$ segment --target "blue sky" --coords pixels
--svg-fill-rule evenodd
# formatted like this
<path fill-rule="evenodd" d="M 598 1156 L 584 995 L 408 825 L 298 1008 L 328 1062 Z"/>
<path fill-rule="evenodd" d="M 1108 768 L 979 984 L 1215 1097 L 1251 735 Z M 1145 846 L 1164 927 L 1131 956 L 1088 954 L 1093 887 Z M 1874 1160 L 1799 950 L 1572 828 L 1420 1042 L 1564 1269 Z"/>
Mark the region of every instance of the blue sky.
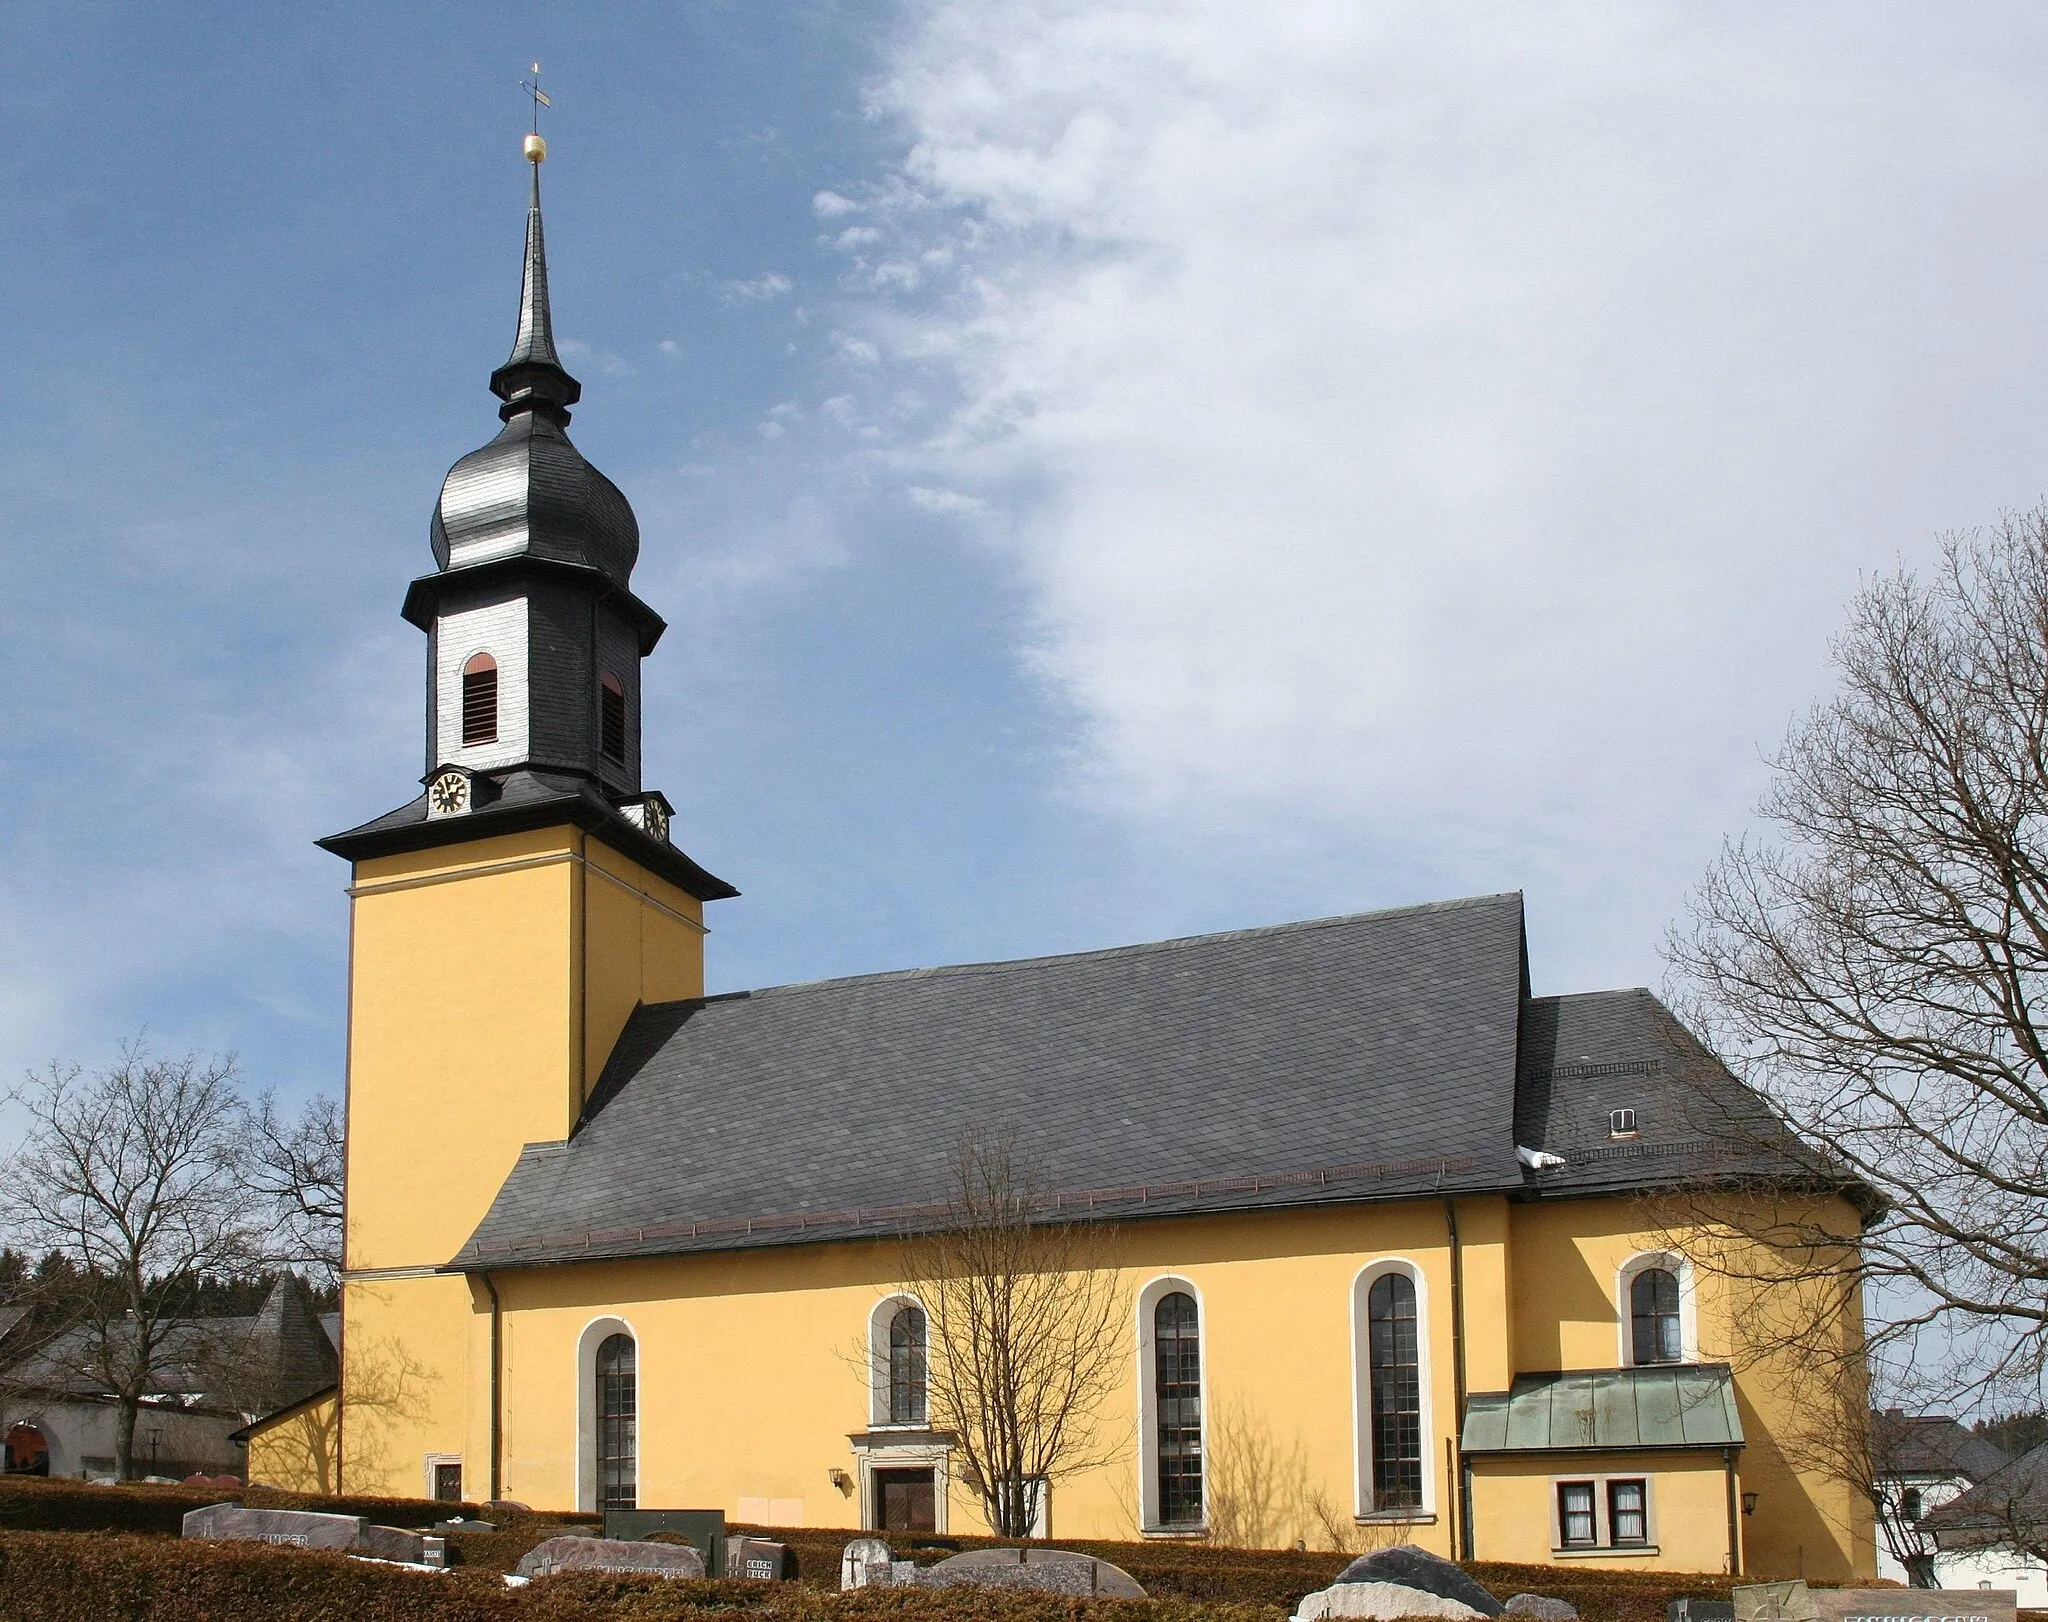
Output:
<path fill-rule="evenodd" d="M 1927 557 L 1935 536 L 2037 501 L 2048 481 L 2043 289 L 2048 19 L 2027 6 L 1468 6 L 944 0 L 754 4 L 0 8 L 10 144 L 0 303 L 12 403 L 0 452 L 0 1068 L 105 1056 L 122 1036 L 240 1053 L 250 1080 L 295 1090 L 339 1084 L 345 967 L 344 869 L 310 842 L 408 799 L 418 777 L 423 639 L 396 617 L 444 470 L 496 426 L 484 381 L 511 341 L 525 177 L 519 78 L 536 55 L 555 99 L 545 183 L 558 330 L 586 387 L 574 437 L 635 503 L 645 536 L 638 588 L 672 623 L 648 670 L 647 776 L 678 805 L 677 840 L 745 893 L 713 915 L 714 987 L 1071 949 L 1509 888 L 1526 889 L 1539 990 L 1656 982 L 1661 931 L 1763 785 L 1760 754 L 1827 685 L 1826 643 L 1862 573 Z"/>

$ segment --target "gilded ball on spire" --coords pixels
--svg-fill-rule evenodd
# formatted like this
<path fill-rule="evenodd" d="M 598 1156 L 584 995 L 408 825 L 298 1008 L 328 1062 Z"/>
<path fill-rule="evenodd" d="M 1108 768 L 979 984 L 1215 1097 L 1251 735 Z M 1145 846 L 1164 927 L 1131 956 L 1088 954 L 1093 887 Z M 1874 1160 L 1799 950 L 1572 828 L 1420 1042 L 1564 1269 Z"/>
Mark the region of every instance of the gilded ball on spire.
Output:
<path fill-rule="evenodd" d="M 537 133 L 530 133 L 524 137 L 523 147 L 524 155 L 529 162 L 537 165 L 545 160 L 547 153 L 546 141 Z"/>

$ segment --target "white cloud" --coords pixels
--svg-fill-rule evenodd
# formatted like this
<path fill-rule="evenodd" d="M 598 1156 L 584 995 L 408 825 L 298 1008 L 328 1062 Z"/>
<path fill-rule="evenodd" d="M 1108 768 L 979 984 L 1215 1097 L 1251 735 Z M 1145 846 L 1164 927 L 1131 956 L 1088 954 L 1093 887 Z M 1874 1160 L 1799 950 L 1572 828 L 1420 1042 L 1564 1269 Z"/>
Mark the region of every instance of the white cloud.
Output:
<path fill-rule="evenodd" d="M 957 515 L 983 511 L 988 504 L 983 500 L 954 490 L 914 485 L 907 488 L 907 495 L 914 505 L 936 514 Z"/>
<path fill-rule="evenodd" d="M 901 170 L 867 210 L 892 236 L 887 263 L 925 266 L 840 354 L 880 369 L 875 392 L 914 377 L 953 391 L 911 473 L 928 489 L 1016 481 L 1019 557 L 1038 610 L 1031 662 L 1088 721 L 1078 788 L 1164 838 L 1297 840 L 1442 876 L 1445 889 L 1526 881 L 1625 941 L 1630 974 L 1650 973 L 1648 946 L 1721 829 L 1740 819 L 1759 782 L 1755 754 L 1820 687 L 1825 641 L 1859 572 L 2034 494 L 2043 483 L 2041 224 L 2017 201 L 2044 189 L 2040 17 L 1840 6 L 1728 9 L 1483 6 L 1462 16 L 1322 0 L 1277 9 L 1243 0 L 948 0 L 930 7 L 874 94 L 904 134 Z M 871 287 L 874 226 L 840 235 Z"/>
<path fill-rule="evenodd" d="M 858 211 L 859 206 L 856 202 L 829 190 L 821 190 L 814 195 L 813 206 L 815 213 L 821 218 L 835 218 Z"/>
<path fill-rule="evenodd" d="M 790 277 L 779 272 L 770 271 L 750 279 L 726 281 L 723 285 L 725 295 L 732 300 L 750 302 L 767 302 L 779 298 L 792 290 L 794 284 Z"/>

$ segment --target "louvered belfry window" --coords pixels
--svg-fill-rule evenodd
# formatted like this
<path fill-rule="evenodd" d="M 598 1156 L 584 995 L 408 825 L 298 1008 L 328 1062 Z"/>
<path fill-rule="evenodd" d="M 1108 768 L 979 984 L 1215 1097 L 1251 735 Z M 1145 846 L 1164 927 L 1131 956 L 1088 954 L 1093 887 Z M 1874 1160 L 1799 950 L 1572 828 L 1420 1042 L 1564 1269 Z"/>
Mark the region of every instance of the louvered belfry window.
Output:
<path fill-rule="evenodd" d="M 491 654 L 479 652 L 467 661 L 462 670 L 462 742 L 464 747 L 496 741 L 498 732 L 498 666 Z"/>
<path fill-rule="evenodd" d="M 637 1350 L 634 1340 L 626 1334 L 614 1334 L 605 1339 L 597 1350 L 595 1369 L 598 1429 L 597 1466 L 598 1509 L 635 1509 L 637 1496 Z"/>
<path fill-rule="evenodd" d="M 614 673 L 607 671 L 602 676 L 600 687 L 600 738 L 602 755 L 607 759 L 623 764 L 626 759 L 626 699 L 621 682 Z"/>
<path fill-rule="evenodd" d="M 1422 1501 L 1422 1453 L 1419 1352 L 1414 1281 L 1402 1273 L 1387 1273 L 1374 1282 L 1368 1296 L 1371 1443 L 1374 1509 L 1418 1508 Z"/>
<path fill-rule="evenodd" d="M 1163 1526 L 1200 1525 L 1204 1512 L 1199 1323 L 1197 1303 L 1189 1293 L 1176 1291 L 1161 1297 L 1154 1311 L 1156 1419 L 1159 1523 Z"/>

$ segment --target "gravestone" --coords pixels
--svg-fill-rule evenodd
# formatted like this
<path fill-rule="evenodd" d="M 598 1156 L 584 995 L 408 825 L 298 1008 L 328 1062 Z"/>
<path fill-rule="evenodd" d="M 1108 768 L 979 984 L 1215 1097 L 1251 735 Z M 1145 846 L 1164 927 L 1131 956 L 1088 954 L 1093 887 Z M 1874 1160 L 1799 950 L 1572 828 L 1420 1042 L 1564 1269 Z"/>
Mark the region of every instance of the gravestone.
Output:
<path fill-rule="evenodd" d="M 849 1541 L 843 1548 L 840 1575 L 841 1592 L 864 1586 L 887 1586 L 890 1581 L 893 1556 L 890 1546 L 880 1539 L 863 1537 Z M 873 1574 L 876 1568 L 880 1569 L 880 1581 Z"/>
<path fill-rule="evenodd" d="M 1886 1588 L 1878 1589 L 1815 1589 L 1811 1596 L 1817 1622 L 1892 1622 L 1896 1619 L 1926 1619 L 1930 1622 L 2015 1622 L 2017 1594 L 2013 1589 L 1942 1589 Z"/>
<path fill-rule="evenodd" d="M 1804 1580 L 1794 1580 L 1737 1586 L 1732 1591 L 1735 1622 L 1814 1622 L 1816 1614 L 1810 1590 Z"/>
<path fill-rule="evenodd" d="M 424 1534 L 376 1525 L 365 1525 L 353 1551 L 378 1559 L 440 1567 L 447 1564 L 447 1545 L 444 1537 L 432 1534 Z"/>
<path fill-rule="evenodd" d="M 458 1517 L 435 1523 L 432 1529 L 434 1533 L 444 1535 L 452 1533 L 474 1532 L 483 1533 L 494 1532 L 499 1529 L 495 1524 L 486 1520 L 471 1520 Z"/>
<path fill-rule="evenodd" d="M 1535 1618 L 1537 1622 L 1577 1622 L 1579 1614 L 1575 1606 L 1565 1600 L 1529 1593 L 1517 1593 L 1504 1604 L 1504 1615 Z"/>
<path fill-rule="evenodd" d="M 615 1540 L 640 1541 L 660 1533 L 680 1534 L 702 1555 L 708 1576 L 717 1577 L 728 1575 L 726 1524 L 724 1510 L 657 1509 L 605 1510 L 602 1536 Z"/>
<path fill-rule="evenodd" d="M 1334 1587 L 1357 1584 L 1392 1584 L 1460 1603 L 1481 1616 L 1497 1617 L 1503 1614 L 1502 1604 L 1457 1564 L 1416 1546 L 1404 1544 L 1379 1550 L 1352 1561 L 1337 1578 Z M 1355 1612 L 1333 1611 L 1324 1614 L 1370 1614 Z"/>
<path fill-rule="evenodd" d="M 358 1548 L 368 1523 L 363 1517 L 291 1510 L 249 1508 L 235 1503 L 221 1503 L 190 1511 L 182 1518 L 182 1536 L 191 1539 L 258 1541 L 294 1547 L 343 1550 Z"/>
<path fill-rule="evenodd" d="M 734 1578 L 762 1581 L 781 1581 L 787 1574 L 788 1552 L 784 1544 L 754 1537 L 743 1537 L 728 1540 L 726 1555 L 726 1576 Z"/>
<path fill-rule="evenodd" d="M 918 1574 L 919 1587 L 967 1586 L 1040 1591 L 1079 1597 L 1146 1598 L 1145 1590 L 1125 1571 L 1095 1557 L 1070 1551 L 1032 1547 L 979 1549 L 953 1555 Z"/>
<path fill-rule="evenodd" d="M 1294 1614 L 1294 1622 L 1319 1622 L 1326 1618 L 1355 1618 L 1386 1622 L 1410 1618 L 1442 1618 L 1457 1622 L 1472 1622 L 1485 1614 L 1460 1600 L 1393 1582 L 1356 1581 L 1342 1582 L 1304 1596 Z"/>
<path fill-rule="evenodd" d="M 697 1549 L 676 1545 L 567 1535 L 549 1538 L 522 1557 L 516 1568 L 517 1575 L 534 1578 L 570 1571 L 595 1571 L 681 1578 L 704 1577 L 706 1566 Z"/>

